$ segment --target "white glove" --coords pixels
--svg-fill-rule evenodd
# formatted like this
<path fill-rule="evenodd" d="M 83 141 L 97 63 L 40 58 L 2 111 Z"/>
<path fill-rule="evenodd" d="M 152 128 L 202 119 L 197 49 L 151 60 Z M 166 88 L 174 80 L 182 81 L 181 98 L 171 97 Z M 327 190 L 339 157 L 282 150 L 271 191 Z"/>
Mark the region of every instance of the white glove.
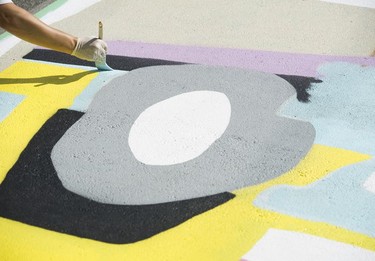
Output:
<path fill-rule="evenodd" d="M 107 45 L 104 41 L 97 38 L 88 37 L 84 37 L 82 38 L 78 38 L 77 44 L 73 52 L 72 51 L 72 55 L 77 57 L 83 60 L 92 61 L 96 62 L 105 61 L 107 50 Z"/>

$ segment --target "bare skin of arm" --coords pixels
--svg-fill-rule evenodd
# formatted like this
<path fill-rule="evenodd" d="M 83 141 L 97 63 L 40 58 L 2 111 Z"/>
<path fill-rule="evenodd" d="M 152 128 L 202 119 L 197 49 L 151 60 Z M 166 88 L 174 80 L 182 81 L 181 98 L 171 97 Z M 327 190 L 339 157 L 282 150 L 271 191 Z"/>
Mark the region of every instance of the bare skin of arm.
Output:
<path fill-rule="evenodd" d="M 28 42 L 64 53 L 71 54 L 73 51 L 77 43 L 78 38 L 53 28 L 47 25 L 25 10 L 12 3 L 6 4 L 0 5 L 0 27 L 19 38 Z"/>

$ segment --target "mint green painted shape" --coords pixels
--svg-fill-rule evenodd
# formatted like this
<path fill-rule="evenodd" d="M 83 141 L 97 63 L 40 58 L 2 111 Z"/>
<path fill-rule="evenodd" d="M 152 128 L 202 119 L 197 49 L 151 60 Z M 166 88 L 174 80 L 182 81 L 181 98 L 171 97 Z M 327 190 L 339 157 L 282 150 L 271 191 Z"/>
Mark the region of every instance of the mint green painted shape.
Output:
<path fill-rule="evenodd" d="M 0 40 L 2 40 L 10 36 L 11 34 L 7 32 L 5 32 L 0 35 Z"/>

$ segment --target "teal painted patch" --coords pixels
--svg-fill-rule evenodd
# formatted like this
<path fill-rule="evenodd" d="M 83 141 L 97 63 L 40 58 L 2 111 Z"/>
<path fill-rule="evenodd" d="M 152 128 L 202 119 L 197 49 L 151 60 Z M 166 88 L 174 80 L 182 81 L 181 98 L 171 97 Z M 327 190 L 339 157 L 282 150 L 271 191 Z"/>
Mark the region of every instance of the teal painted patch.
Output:
<path fill-rule="evenodd" d="M 0 92 L 0 122 L 1 122 L 17 107 L 19 103 L 21 103 L 25 96 L 21 95 L 13 94 L 4 92 Z"/>

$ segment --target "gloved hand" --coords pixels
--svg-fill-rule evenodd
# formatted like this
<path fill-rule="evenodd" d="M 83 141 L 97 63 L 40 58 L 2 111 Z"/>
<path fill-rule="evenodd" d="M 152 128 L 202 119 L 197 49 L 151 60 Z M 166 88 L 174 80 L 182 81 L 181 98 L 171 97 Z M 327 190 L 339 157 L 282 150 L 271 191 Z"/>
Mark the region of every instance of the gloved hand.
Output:
<path fill-rule="evenodd" d="M 88 37 L 84 37 L 82 38 L 78 38 L 76 47 L 72 53 L 72 55 L 84 60 L 97 62 L 104 61 L 106 56 L 107 50 L 107 45 L 104 41 L 97 38 Z"/>

